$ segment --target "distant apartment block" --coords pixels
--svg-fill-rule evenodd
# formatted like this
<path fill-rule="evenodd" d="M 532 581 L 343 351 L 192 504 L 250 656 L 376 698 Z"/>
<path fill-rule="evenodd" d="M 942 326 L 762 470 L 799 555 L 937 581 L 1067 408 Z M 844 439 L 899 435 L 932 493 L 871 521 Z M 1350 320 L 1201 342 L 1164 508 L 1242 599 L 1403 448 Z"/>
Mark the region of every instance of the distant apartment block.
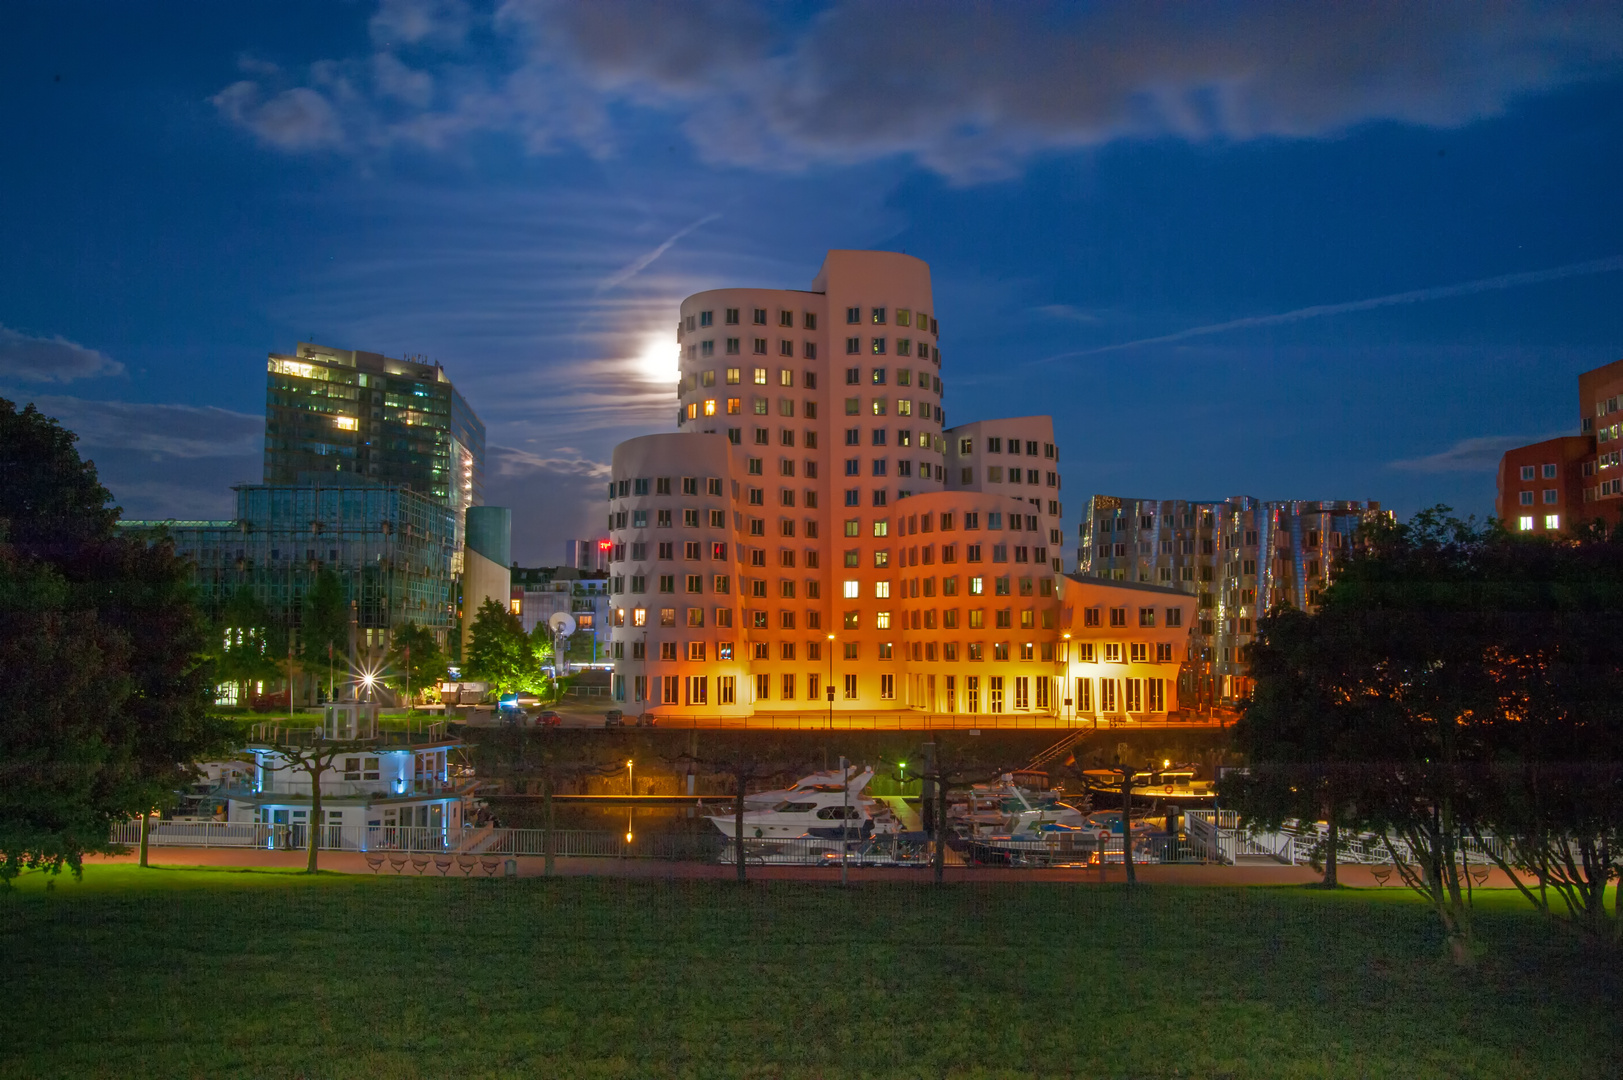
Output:
<path fill-rule="evenodd" d="M 1600 519 L 1612 522 L 1623 508 L 1623 359 L 1579 375 L 1578 400 L 1580 434 L 1560 437 L 1506 451 L 1499 464 L 1495 505 L 1496 515 L 1506 528 L 1519 532 L 1560 532 L 1575 524 Z"/>
<path fill-rule="evenodd" d="M 1377 501 L 1265 501 L 1244 495 L 1219 501 L 1150 500 L 1096 495 L 1090 499 L 1079 533 L 1078 577 L 1143 583 L 1196 596 L 1199 605 L 1191 639 L 1191 664 L 1184 674 L 1183 694 L 1204 703 L 1228 703 L 1250 695 L 1249 654 L 1258 621 L 1275 604 L 1313 610 L 1337 560 L 1348 550 L 1359 526 L 1382 511 Z"/>

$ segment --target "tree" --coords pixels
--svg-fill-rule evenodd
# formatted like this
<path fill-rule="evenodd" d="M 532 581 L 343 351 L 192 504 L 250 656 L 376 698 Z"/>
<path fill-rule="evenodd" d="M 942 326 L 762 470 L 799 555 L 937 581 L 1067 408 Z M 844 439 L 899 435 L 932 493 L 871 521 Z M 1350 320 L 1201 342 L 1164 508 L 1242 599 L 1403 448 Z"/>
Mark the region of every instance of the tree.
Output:
<path fill-rule="evenodd" d="M 443 679 L 448 674 L 448 662 L 432 631 L 408 621 L 392 633 L 387 660 L 386 684 L 403 697 L 409 708 L 415 696 Z"/>
<path fill-rule="evenodd" d="M 478 610 L 471 628 L 464 675 L 471 680 L 488 682 L 501 694 L 524 692 L 544 694 L 549 681 L 542 668 L 543 653 L 537 646 L 537 640 L 526 634 L 518 617 L 496 600 L 487 598 Z"/>
<path fill-rule="evenodd" d="M 107 849 L 110 825 L 163 804 L 196 771 L 193 762 L 228 745 L 229 727 L 209 712 L 214 682 L 206 660 L 209 632 L 189 584 L 189 570 L 167 540 L 118 536 L 113 528 L 118 514 L 90 462 L 81 461 L 73 446 L 76 437 L 30 406 L 19 413 L 10 401 L 0 402 L 0 539 L 17 537 L 0 558 L 3 604 L 0 646 L 11 699 L 0 717 L 0 756 L 6 781 L 0 803 L 0 878 L 8 880 L 26 867 L 79 872 L 83 853 Z"/>
<path fill-rule="evenodd" d="M 216 678 L 238 684 L 238 703 L 247 703 L 249 696 L 248 686 L 258 681 L 275 678 L 280 674 L 285 652 L 284 629 L 273 624 L 268 610 L 248 587 L 241 587 L 232 593 L 214 621 L 210 649 Z"/>
<path fill-rule="evenodd" d="M 301 656 L 308 670 L 318 670 L 324 663 L 329 670 L 328 700 L 336 697 L 332 674 L 341 657 L 344 672 L 348 672 L 350 613 L 344 599 L 342 582 L 332 570 L 322 566 L 305 596 L 301 616 Z"/>
<path fill-rule="evenodd" d="M 1278 829 L 1287 819 L 1326 820 L 1327 830 L 1322 850 L 1323 887 L 1336 887 L 1341 827 L 1356 823 L 1353 799 L 1357 763 L 1379 754 L 1379 748 L 1359 741 L 1378 734 L 1354 673 L 1361 654 L 1330 620 L 1281 607 L 1260 622 L 1252 653 L 1253 696 L 1244 706 L 1234 732 L 1235 745 L 1249 761 L 1249 772 L 1224 779 L 1223 796 L 1252 823 Z"/>
<path fill-rule="evenodd" d="M 1615 786 L 1623 732 L 1623 535 L 1531 540 L 1455 518 L 1439 506 L 1402 525 L 1380 521 L 1366 528 L 1314 615 L 1272 619 L 1259 658 L 1255 703 L 1243 723 L 1242 740 L 1263 757 L 1239 791 L 1266 817 L 1323 805 L 1326 777 L 1333 791 L 1332 803 L 1381 835 L 1401 879 L 1434 906 L 1454 960 L 1466 965 L 1474 959 L 1471 864 L 1498 863 L 1532 901 L 1548 910 L 1548 885 L 1554 884 L 1574 914 L 1592 922 L 1604 912 L 1605 883 L 1617 874 L 1623 795 Z"/>
<path fill-rule="evenodd" d="M 111 504 L 112 496 L 100 483 L 93 463 L 81 459 L 74 446 L 78 436 L 40 413 L 32 403 L 18 413 L 13 402 L 0 398 L 0 520 L 7 522 L 6 538 L 21 558 L 51 561 L 75 555 L 84 545 L 104 542 L 112 537 L 121 510 Z"/>
<path fill-rule="evenodd" d="M 1001 763 L 990 763 L 973 753 L 965 743 L 948 743 L 938 737 L 923 745 L 914 760 L 923 763 L 910 767 L 922 781 L 922 816 L 933 841 L 932 858 L 933 882 L 938 885 L 944 883 L 945 854 L 948 846 L 947 808 L 950 791 L 994 780 L 1009 770 Z"/>

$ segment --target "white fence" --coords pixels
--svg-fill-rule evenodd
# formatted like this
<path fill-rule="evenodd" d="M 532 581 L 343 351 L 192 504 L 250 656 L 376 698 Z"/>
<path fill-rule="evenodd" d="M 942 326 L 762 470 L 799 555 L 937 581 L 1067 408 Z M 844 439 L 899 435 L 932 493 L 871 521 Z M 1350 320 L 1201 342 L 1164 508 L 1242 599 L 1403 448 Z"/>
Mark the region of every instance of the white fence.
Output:
<path fill-rule="evenodd" d="M 1267 858 L 1293 866 L 1325 858 L 1328 845 L 1328 828 L 1321 823 L 1288 821 L 1278 832 L 1248 827 L 1234 811 L 1222 810 L 1185 810 L 1185 829 L 1204 858 L 1231 865 L 1241 858 Z M 1392 864 L 1394 853 L 1399 861 L 1412 864 L 1417 861 L 1411 848 L 1396 836 L 1389 843 L 1376 833 L 1341 830 L 1337 838 L 1337 862 L 1344 864 Z M 1508 856 L 1503 840 L 1485 834 L 1480 842 L 1470 835 L 1456 838 L 1463 860 L 1484 862 Z"/>

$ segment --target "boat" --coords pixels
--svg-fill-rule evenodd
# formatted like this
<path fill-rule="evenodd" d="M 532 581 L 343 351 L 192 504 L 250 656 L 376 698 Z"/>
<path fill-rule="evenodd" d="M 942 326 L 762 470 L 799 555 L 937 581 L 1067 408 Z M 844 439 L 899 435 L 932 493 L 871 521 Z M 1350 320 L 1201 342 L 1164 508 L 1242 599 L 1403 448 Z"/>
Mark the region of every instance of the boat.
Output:
<path fill-rule="evenodd" d="M 865 840 L 874 835 L 902 831 L 894 812 L 881 801 L 862 794 L 875 775 L 873 768 L 851 769 L 842 784 L 839 772 L 833 774 L 832 782 L 823 782 L 817 773 L 789 789 L 787 796 L 770 807 L 750 809 L 747 799 L 742 818 L 742 836 L 746 842 L 800 840 L 832 844 L 836 851 L 842 841 L 847 844 Z M 713 825 L 728 839 L 735 838 L 739 820 L 736 814 L 719 814 L 709 817 Z"/>
<path fill-rule="evenodd" d="M 782 802 L 790 800 L 799 792 L 816 790 L 821 787 L 833 785 L 837 791 L 841 781 L 841 774 L 839 770 L 829 770 L 811 774 L 799 780 L 790 788 L 747 794 L 744 799 L 746 810 L 769 809 Z"/>
<path fill-rule="evenodd" d="M 1057 792 L 1032 790 L 1015 782 L 1015 774 L 1006 774 L 997 784 L 973 786 L 962 798 L 949 807 L 948 822 L 963 836 L 1030 832 L 1051 823 L 1080 828 L 1084 821 L 1084 812 L 1069 803 L 1061 801 Z"/>
<path fill-rule="evenodd" d="M 1192 764 L 1174 764 L 1167 762 L 1160 769 L 1148 768 L 1136 771 L 1132 778 L 1132 796 L 1139 800 L 1184 803 L 1206 802 L 1216 797 L 1216 786 L 1214 781 L 1207 779 L 1197 779 L 1198 767 Z M 1108 785 L 1117 783 L 1118 774 L 1106 769 L 1084 770 L 1084 775 L 1097 783 Z"/>

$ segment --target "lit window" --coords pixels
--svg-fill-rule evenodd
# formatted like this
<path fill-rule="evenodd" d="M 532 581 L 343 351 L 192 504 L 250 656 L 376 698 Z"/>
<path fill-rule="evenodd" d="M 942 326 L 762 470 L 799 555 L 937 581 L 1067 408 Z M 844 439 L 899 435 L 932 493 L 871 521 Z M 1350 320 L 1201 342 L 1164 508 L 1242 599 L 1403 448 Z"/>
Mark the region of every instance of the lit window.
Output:
<path fill-rule="evenodd" d="M 716 409 L 717 403 L 715 399 L 707 399 L 704 401 L 703 414 L 708 417 L 716 415 Z"/>
<path fill-rule="evenodd" d="M 860 585 L 858 581 L 852 580 L 847 580 L 843 582 L 843 596 L 846 598 L 858 598 L 860 594 Z"/>
<path fill-rule="evenodd" d="M 890 612 L 886 611 L 876 612 L 875 619 L 875 629 L 889 629 L 891 625 L 891 617 Z"/>
<path fill-rule="evenodd" d="M 1534 517 L 1530 516 L 1523 516 L 1519 518 L 1519 527 L 1521 531 L 1531 531 L 1533 528 Z"/>
<path fill-rule="evenodd" d="M 1544 517 L 1544 525 L 1546 529 L 1555 530 L 1559 529 L 1559 515 L 1551 514 Z"/>
<path fill-rule="evenodd" d="M 753 371 L 753 382 L 758 385 L 767 385 L 767 375 L 768 373 L 766 368 L 755 368 Z"/>
<path fill-rule="evenodd" d="M 877 581 L 874 586 L 874 598 L 887 599 L 890 597 L 890 581 Z"/>
<path fill-rule="evenodd" d="M 338 416 L 333 419 L 337 428 L 344 430 L 356 430 L 358 426 L 358 422 L 355 418 L 342 416 Z"/>

